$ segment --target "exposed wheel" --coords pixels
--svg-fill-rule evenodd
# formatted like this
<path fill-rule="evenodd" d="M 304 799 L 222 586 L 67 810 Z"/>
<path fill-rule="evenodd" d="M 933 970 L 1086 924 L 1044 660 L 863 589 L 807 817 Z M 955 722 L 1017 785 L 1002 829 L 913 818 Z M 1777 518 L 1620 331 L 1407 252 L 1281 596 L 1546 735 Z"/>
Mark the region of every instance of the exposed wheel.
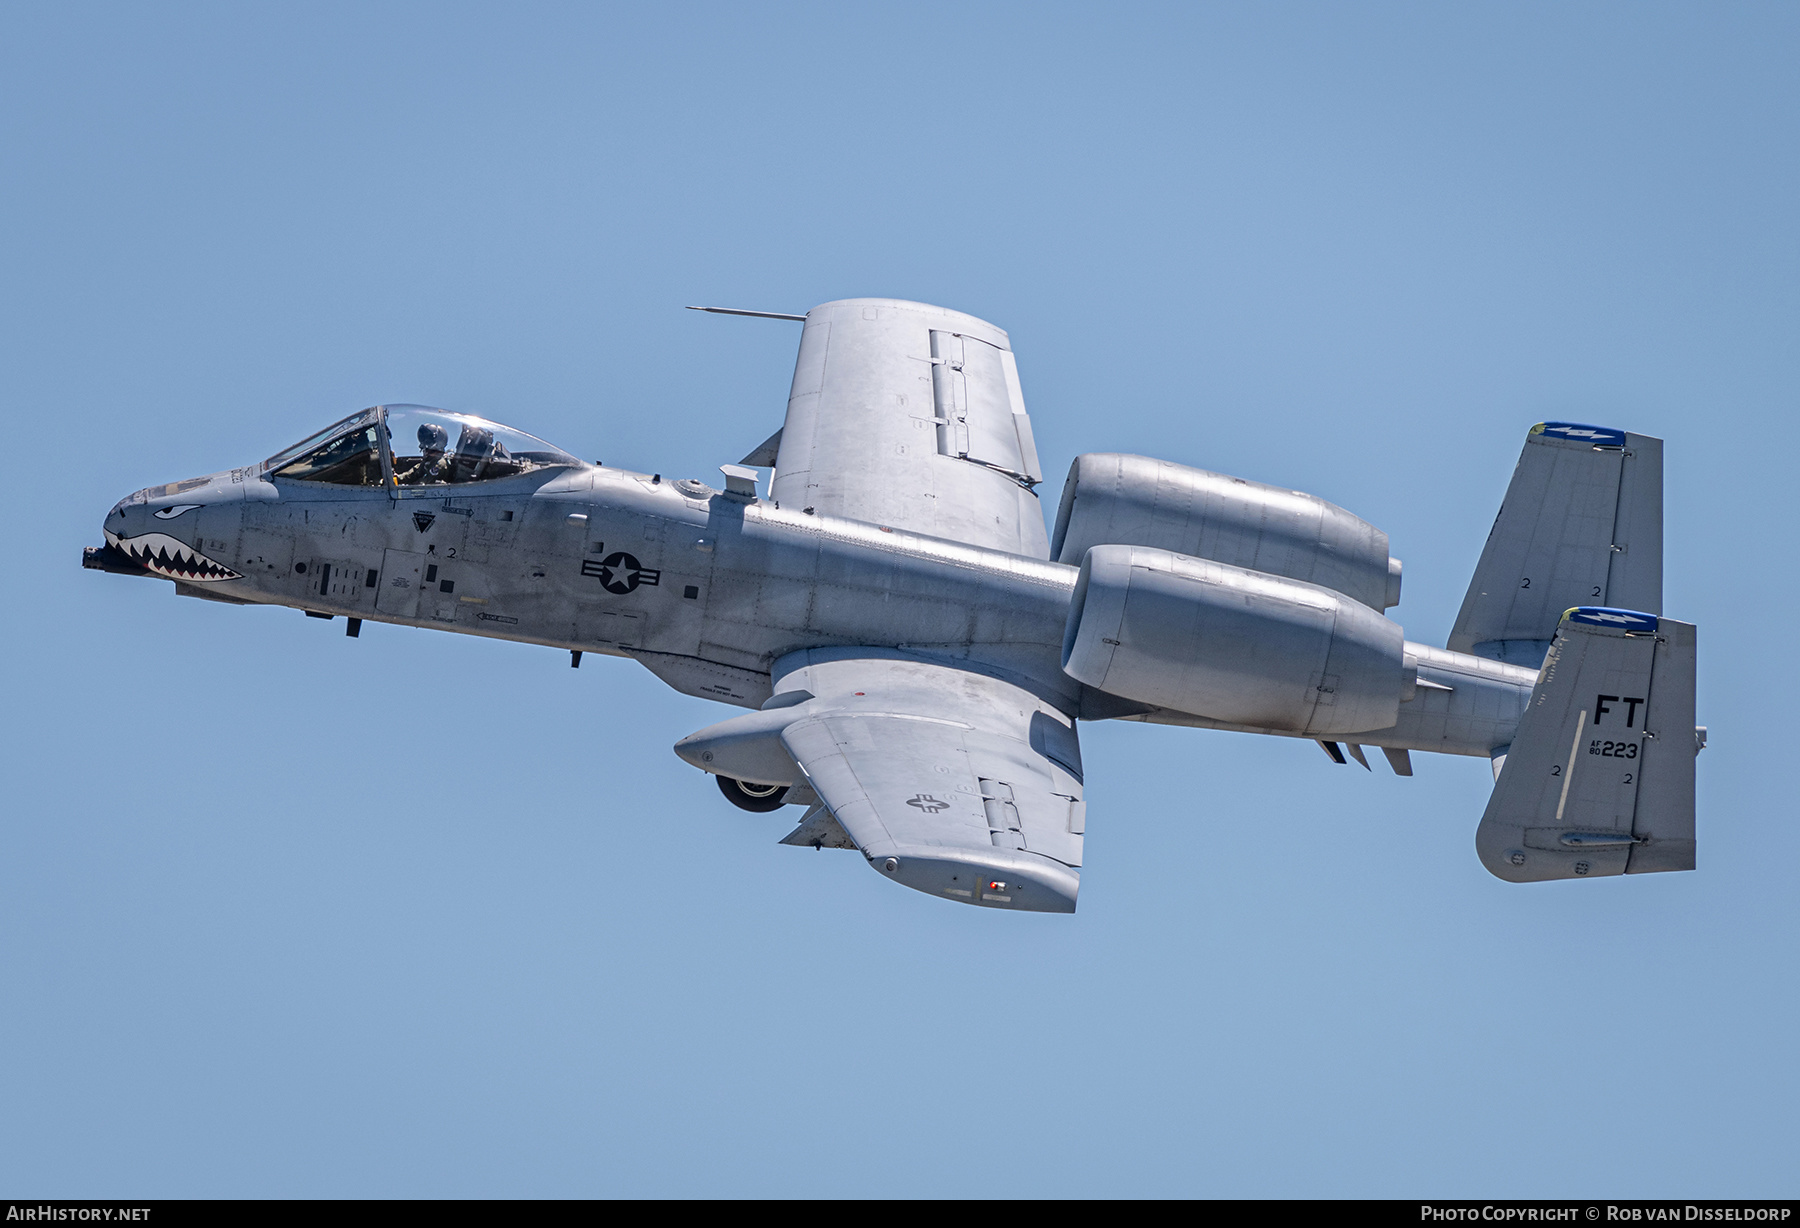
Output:
<path fill-rule="evenodd" d="M 714 776 L 723 795 L 736 806 L 749 812 L 762 813 L 775 811 L 782 806 L 789 791 L 788 786 L 758 784 L 739 780 L 721 775 Z"/>

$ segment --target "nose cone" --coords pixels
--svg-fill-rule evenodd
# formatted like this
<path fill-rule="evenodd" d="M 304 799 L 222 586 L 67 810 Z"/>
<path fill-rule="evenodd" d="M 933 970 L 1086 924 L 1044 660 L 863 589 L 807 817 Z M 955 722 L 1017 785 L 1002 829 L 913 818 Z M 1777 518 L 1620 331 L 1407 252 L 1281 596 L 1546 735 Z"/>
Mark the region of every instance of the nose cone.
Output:
<path fill-rule="evenodd" d="M 242 500 L 242 483 L 232 483 L 229 472 L 143 489 L 117 502 L 102 522 L 106 546 L 84 550 L 83 567 L 126 574 L 159 576 L 184 583 L 213 583 L 236 579 L 242 575 L 224 563 L 207 556 L 200 548 L 202 520 L 211 506 Z"/>

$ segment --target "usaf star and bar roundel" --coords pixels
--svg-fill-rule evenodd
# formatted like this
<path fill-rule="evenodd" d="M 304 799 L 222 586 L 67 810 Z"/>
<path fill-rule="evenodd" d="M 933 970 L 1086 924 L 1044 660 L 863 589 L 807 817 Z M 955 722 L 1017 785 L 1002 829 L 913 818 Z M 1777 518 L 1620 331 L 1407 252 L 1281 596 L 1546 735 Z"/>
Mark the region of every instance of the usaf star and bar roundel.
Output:
<path fill-rule="evenodd" d="M 660 570 L 644 568 L 633 555 L 619 550 L 600 560 L 584 560 L 581 567 L 581 575 L 599 579 L 603 588 L 612 593 L 622 595 L 633 591 L 642 585 L 660 586 Z"/>

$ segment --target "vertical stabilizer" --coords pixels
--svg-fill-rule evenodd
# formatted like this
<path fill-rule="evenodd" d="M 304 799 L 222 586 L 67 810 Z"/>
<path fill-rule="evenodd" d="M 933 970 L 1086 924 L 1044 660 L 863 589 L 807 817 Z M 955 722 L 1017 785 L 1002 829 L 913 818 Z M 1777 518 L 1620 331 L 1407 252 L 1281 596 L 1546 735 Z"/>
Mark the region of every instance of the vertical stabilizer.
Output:
<path fill-rule="evenodd" d="M 1451 649 L 1534 668 L 1541 663 L 1564 611 L 1575 606 L 1604 606 L 1660 614 L 1662 606 L 1662 440 L 1619 430 L 1551 421 L 1532 427 L 1447 644 Z"/>
<path fill-rule="evenodd" d="M 1502 880 L 1526 881 L 1693 869 L 1695 865 L 1695 760 L 1701 741 L 1695 726 L 1696 627 L 1634 611 L 1587 607 L 1566 612 L 1477 831 L 1477 852 L 1485 867 Z"/>

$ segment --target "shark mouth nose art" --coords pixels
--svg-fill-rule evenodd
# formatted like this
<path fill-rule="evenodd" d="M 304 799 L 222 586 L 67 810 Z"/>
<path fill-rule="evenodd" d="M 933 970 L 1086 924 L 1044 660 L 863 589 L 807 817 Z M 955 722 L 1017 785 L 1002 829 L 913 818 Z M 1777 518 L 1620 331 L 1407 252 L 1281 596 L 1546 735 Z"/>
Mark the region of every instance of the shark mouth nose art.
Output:
<path fill-rule="evenodd" d="M 241 574 L 209 558 L 174 537 L 159 533 L 151 533 L 124 539 L 108 531 L 108 540 L 133 562 L 158 575 L 186 582 L 215 582 L 241 578 Z"/>

